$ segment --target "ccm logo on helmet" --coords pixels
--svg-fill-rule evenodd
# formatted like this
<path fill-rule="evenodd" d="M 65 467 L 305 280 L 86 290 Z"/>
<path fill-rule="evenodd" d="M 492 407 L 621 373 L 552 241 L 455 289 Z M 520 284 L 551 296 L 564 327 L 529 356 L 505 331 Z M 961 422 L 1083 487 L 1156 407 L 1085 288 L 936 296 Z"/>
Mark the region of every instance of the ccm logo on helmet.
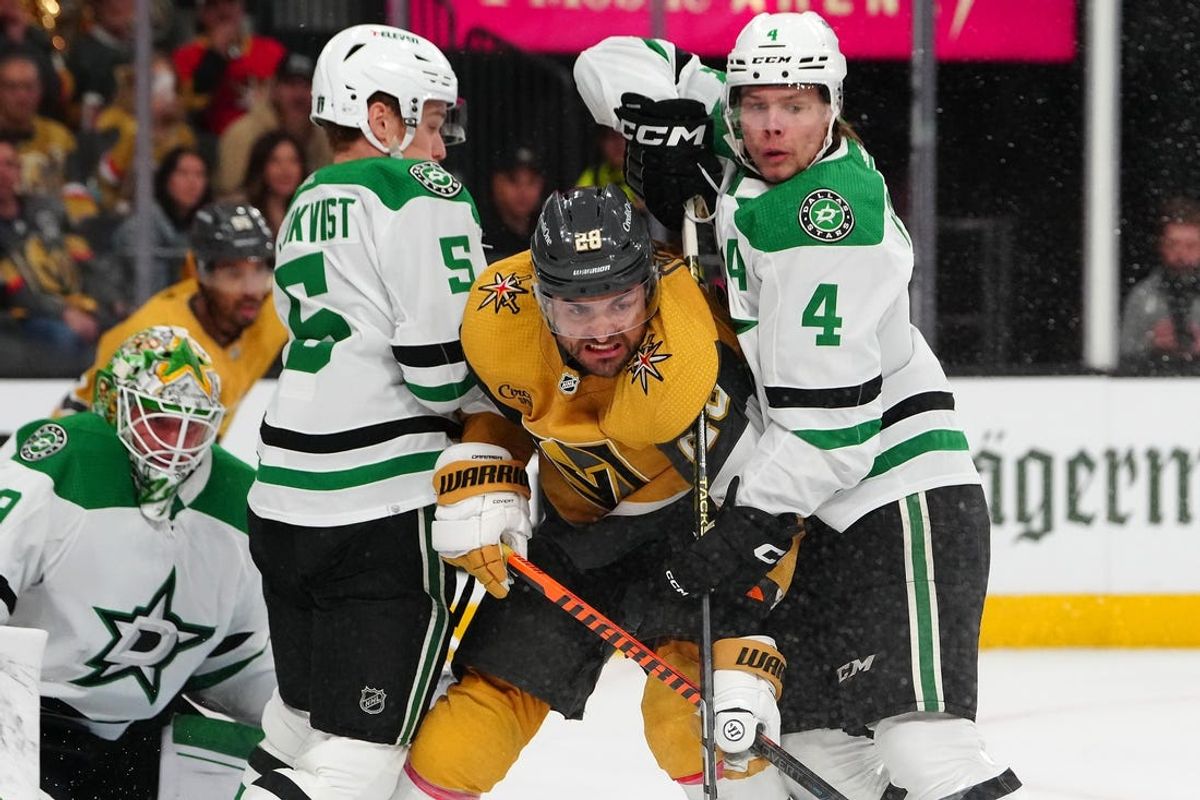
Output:
<path fill-rule="evenodd" d="M 684 142 L 689 142 L 697 146 L 703 146 L 704 141 L 705 125 L 701 125 L 693 129 L 682 126 L 667 126 L 645 125 L 639 126 L 633 122 L 622 120 L 622 135 L 628 140 L 651 146 L 657 146 L 661 145 L 674 146 Z"/>
<path fill-rule="evenodd" d="M 764 64 L 787 63 L 792 60 L 792 56 L 755 56 L 750 61 L 751 64 Z"/>

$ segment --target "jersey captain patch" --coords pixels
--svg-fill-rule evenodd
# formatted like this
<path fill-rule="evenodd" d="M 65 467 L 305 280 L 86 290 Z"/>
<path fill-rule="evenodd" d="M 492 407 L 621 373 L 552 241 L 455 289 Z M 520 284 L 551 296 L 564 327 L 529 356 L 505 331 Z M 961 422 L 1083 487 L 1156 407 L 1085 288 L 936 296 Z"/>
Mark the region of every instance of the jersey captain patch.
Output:
<path fill-rule="evenodd" d="M 647 395 L 649 391 L 649 379 L 653 378 L 660 382 L 664 380 L 663 376 L 656 365 L 670 358 L 672 354 L 659 352 L 663 344 L 663 340 L 657 339 L 652 331 L 647 337 L 633 357 L 626 368 L 631 376 L 631 383 L 640 382 L 641 389 Z"/>
<path fill-rule="evenodd" d="M 462 184 L 441 166 L 434 162 L 421 162 L 413 165 L 409 170 L 410 175 L 430 191 L 442 197 L 450 198 L 458 194 L 462 189 Z"/>
<path fill-rule="evenodd" d="M 29 462 L 35 462 L 53 455 L 61 450 L 67 443 L 68 437 L 64 427 L 55 423 L 47 423 L 38 428 L 26 438 L 19 451 L 20 458 Z"/>
<path fill-rule="evenodd" d="M 810 236 L 823 242 L 834 242 L 842 240 L 851 233 L 855 225 L 855 217 L 849 204 L 841 195 L 829 189 L 818 189 L 809 193 L 801 203 L 798 216 L 801 227 Z"/>
<path fill-rule="evenodd" d="M 173 570 L 145 606 L 139 606 L 129 612 L 94 607 L 111 638 L 107 645 L 85 663 L 93 670 L 87 675 L 70 682 L 85 687 L 97 686 L 131 676 L 143 691 L 150 703 L 155 703 L 160 690 L 162 671 L 167 668 L 179 653 L 197 646 L 211 639 L 215 631 L 212 627 L 189 624 L 172 611 L 176 581 L 175 571 Z"/>
<path fill-rule="evenodd" d="M 496 271 L 491 284 L 482 284 L 478 288 L 485 296 L 476 309 L 481 310 L 491 306 L 497 315 L 503 308 L 508 308 L 514 315 L 520 312 L 516 299 L 518 295 L 528 294 L 529 290 L 521 285 L 523 278 L 514 272 L 506 276 Z"/>

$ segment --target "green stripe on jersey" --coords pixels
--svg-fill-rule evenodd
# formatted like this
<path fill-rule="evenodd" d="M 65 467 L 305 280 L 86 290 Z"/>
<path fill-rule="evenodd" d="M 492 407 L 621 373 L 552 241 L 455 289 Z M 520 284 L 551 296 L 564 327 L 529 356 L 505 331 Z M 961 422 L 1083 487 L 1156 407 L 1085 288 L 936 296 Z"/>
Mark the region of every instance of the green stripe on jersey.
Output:
<path fill-rule="evenodd" d="M 12 459 L 24 467 L 47 474 L 53 481 L 55 493 L 62 499 L 87 509 L 137 507 L 136 492 L 132 477 L 128 452 L 109 423 L 93 412 L 81 412 L 55 420 L 43 419 L 32 422 L 19 429 L 16 435 L 17 447 Z M 41 443 L 29 459 L 21 457 L 22 445 L 36 433 Z"/>
<path fill-rule="evenodd" d="M 647 47 L 660 56 L 666 61 L 670 62 L 670 59 L 669 55 L 663 46 L 655 39 L 643 38 L 642 41 Z"/>
<path fill-rule="evenodd" d="M 793 431 L 794 435 L 806 442 L 823 450 L 831 450 L 861 444 L 876 436 L 881 431 L 881 420 L 875 419 L 851 427 L 835 430 L 809 430 Z"/>
<path fill-rule="evenodd" d="M 431 614 L 420 650 L 417 654 L 418 662 L 415 678 L 405 705 L 404 719 L 398 743 L 408 746 L 416 732 L 417 725 L 426 710 L 432 685 L 439 677 L 445 658 L 450 614 L 445 599 L 446 592 L 444 563 L 433 547 L 431 534 L 434 515 L 434 506 L 417 509 L 420 549 L 425 572 L 424 587 L 431 600 Z"/>
<path fill-rule="evenodd" d="M 756 197 L 739 199 L 739 206 L 734 216 L 736 226 L 755 249 L 764 252 L 778 252 L 805 246 L 873 246 L 882 243 L 889 202 L 883 177 L 869 165 L 865 150 L 853 140 L 847 140 L 847 152 L 839 158 L 823 161 Z M 805 200 L 818 190 L 835 195 L 847 204 L 851 211 L 853 224 L 843 237 L 834 241 L 821 240 L 806 232 L 801 220 Z"/>
<path fill-rule="evenodd" d="M 469 375 L 461 381 L 454 383 L 431 387 L 422 386 L 408 382 L 404 384 L 416 398 L 427 402 L 448 402 L 456 400 L 466 394 L 475 384 L 474 378 Z"/>
<path fill-rule="evenodd" d="M 732 318 L 733 326 L 734 324 L 735 334 L 740 335 L 749 331 L 758 325 L 758 320 L 748 320 Z"/>
<path fill-rule="evenodd" d="M 265 652 L 265 648 L 245 659 L 209 673 L 198 675 L 193 675 L 185 684 L 183 691 L 201 691 L 213 687 L 239 672 Z"/>
<path fill-rule="evenodd" d="M 875 458 L 872 468 L 866 477 L 871 478 L 884 473 L 924 453 L 938 451 L 967 451 L 969 447 L 965 434 L 958 430 L 938 429 L 924 432 L 892 447 L 881 453 Z"/>
<path fill-rule="evenodd" d="M 258 728 L 228 721 L 190 714 L 181 714 L 174 717 L 172 723 L 172 738 L 175 744 L 188 746 L 243 759 L 247 758 L 256 745 L 263 739 L 263 732 Z"/>
<path fill-rule="evenodd" d="M 333 491 L 365 485 L 403 475 L 415 474 L 432 470 L 441 451 L 432 451 L 408 454 L 372 464 L 347 469 L 324 472 L 307 471 L 288 468 L 260 465 L 257 475 L 258 482 L 292 488 L 319 491 Z"/>

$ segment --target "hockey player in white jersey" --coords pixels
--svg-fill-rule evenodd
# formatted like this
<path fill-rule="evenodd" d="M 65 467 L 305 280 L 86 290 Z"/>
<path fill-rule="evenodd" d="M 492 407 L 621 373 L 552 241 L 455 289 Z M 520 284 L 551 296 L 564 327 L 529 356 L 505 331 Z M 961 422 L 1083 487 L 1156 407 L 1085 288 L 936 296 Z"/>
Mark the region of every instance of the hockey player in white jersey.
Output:
<path fill-rule="evenodd" d="M 159 785 L 161 736 L 180 692 L 255 726 L 275 686 L 260 579 L 248 553 L 244 504 L 254 470 L 213 443 L 224 411 L 219 401 L 219 379 L 206 352 L 182 329 L 158 325 L 128 338 L 97 376 L 92 411 L 27 424 L 15 435 L 15 453 L 0 464 L 0 640 L 6 627 L 42 629 L 49 633 L 41 675 L 41 787 L 58 800 L 137 799 L 180 796 Z M 211 785 L 198 796 L 215 797 L 236 788 L 238 772 L 230 770 L 223 785 Z"/>
<path fill-rule="evenodd" d="M 342 31 L 327 42 L 315 66 L 312 117 L 330 139 L 335 159 L 301 183 L 277 237 L 274 299 L 289 332 L 281 377 L 260 429 L 259 468 L 249 499 L 252 556 L 262 572 L 279 671 L 279 691 L 265 710 L 263 748 L 251 759 L 243 799 L 388 798 L 403 765 L 406 749 L 434 691 L 450 633 L 448 606 L 454 574 L 429 545 L 434 499 L 431 477 L 438 455 L 459 433 L 455 413 L 474 392 L 457 333 L 474 275 L 485 267 L 476 208 L 464 186 L 440 166 L 447 145 L 464 137 L 456 119 L 457 79 L 444 55 L 431 42 L 406 31 L 382 25 L 360 25 Z"/>
<path fill-rule="evenodd" d="M 989 522 L 985 501 L 942 367 L 910 320 L 907 289 L 913 265 L 912 246 L 871 157 L 850 127 L 840 120 L 846 64 L 835 35 L 819 14 L 759 14 L 740 32 L 723 75 L 662 40 L 611 37 L 581 55 L 575 67 L 576 82 L 597 121 L 623 130 L 629 142 L 627 178 L 662 222 L 678 224 L 685 200 L 698 192 L 715 204 L 716 238 L 725 262 L 729 309 L 756 380 L 766 431 L 745 471 L 736 504 L 775 513 L 795 511 L 809 518 L 791 593 L 771 614 L 769 628 L 789 661 L 789 692 L 780 700 L 785 746 L 853 800 L 879 800 L 893 783 L 914 800 L 999 798 L 1018 790 L 1019 779 L 987 756 L 975 724 L 979 625 L 988 572 Z M 720 584 L 726 568 L 718 550 L 731 544 L 723 520 L 738 513 L 724 508 L 714 529 L 663 571 L 671 586 L 689 594 Z"/>

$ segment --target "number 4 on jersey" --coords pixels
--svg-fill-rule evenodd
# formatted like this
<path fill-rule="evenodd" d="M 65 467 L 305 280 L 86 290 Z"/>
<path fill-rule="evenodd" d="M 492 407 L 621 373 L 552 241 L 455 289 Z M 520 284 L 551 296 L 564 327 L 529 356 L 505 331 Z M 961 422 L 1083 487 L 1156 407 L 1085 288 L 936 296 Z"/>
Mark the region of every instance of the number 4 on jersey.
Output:
<path fill-rule="evenodd" d="M 843 326 L 843 319 L 837 315 L 837 284 L 818 284 L 803 312 L 801 321 L 803 327 L 812 327 L 820 329 L 815 341 L 817 346 L 836 346 L 840 344 L 840 335 L 836 332 Z"/>

